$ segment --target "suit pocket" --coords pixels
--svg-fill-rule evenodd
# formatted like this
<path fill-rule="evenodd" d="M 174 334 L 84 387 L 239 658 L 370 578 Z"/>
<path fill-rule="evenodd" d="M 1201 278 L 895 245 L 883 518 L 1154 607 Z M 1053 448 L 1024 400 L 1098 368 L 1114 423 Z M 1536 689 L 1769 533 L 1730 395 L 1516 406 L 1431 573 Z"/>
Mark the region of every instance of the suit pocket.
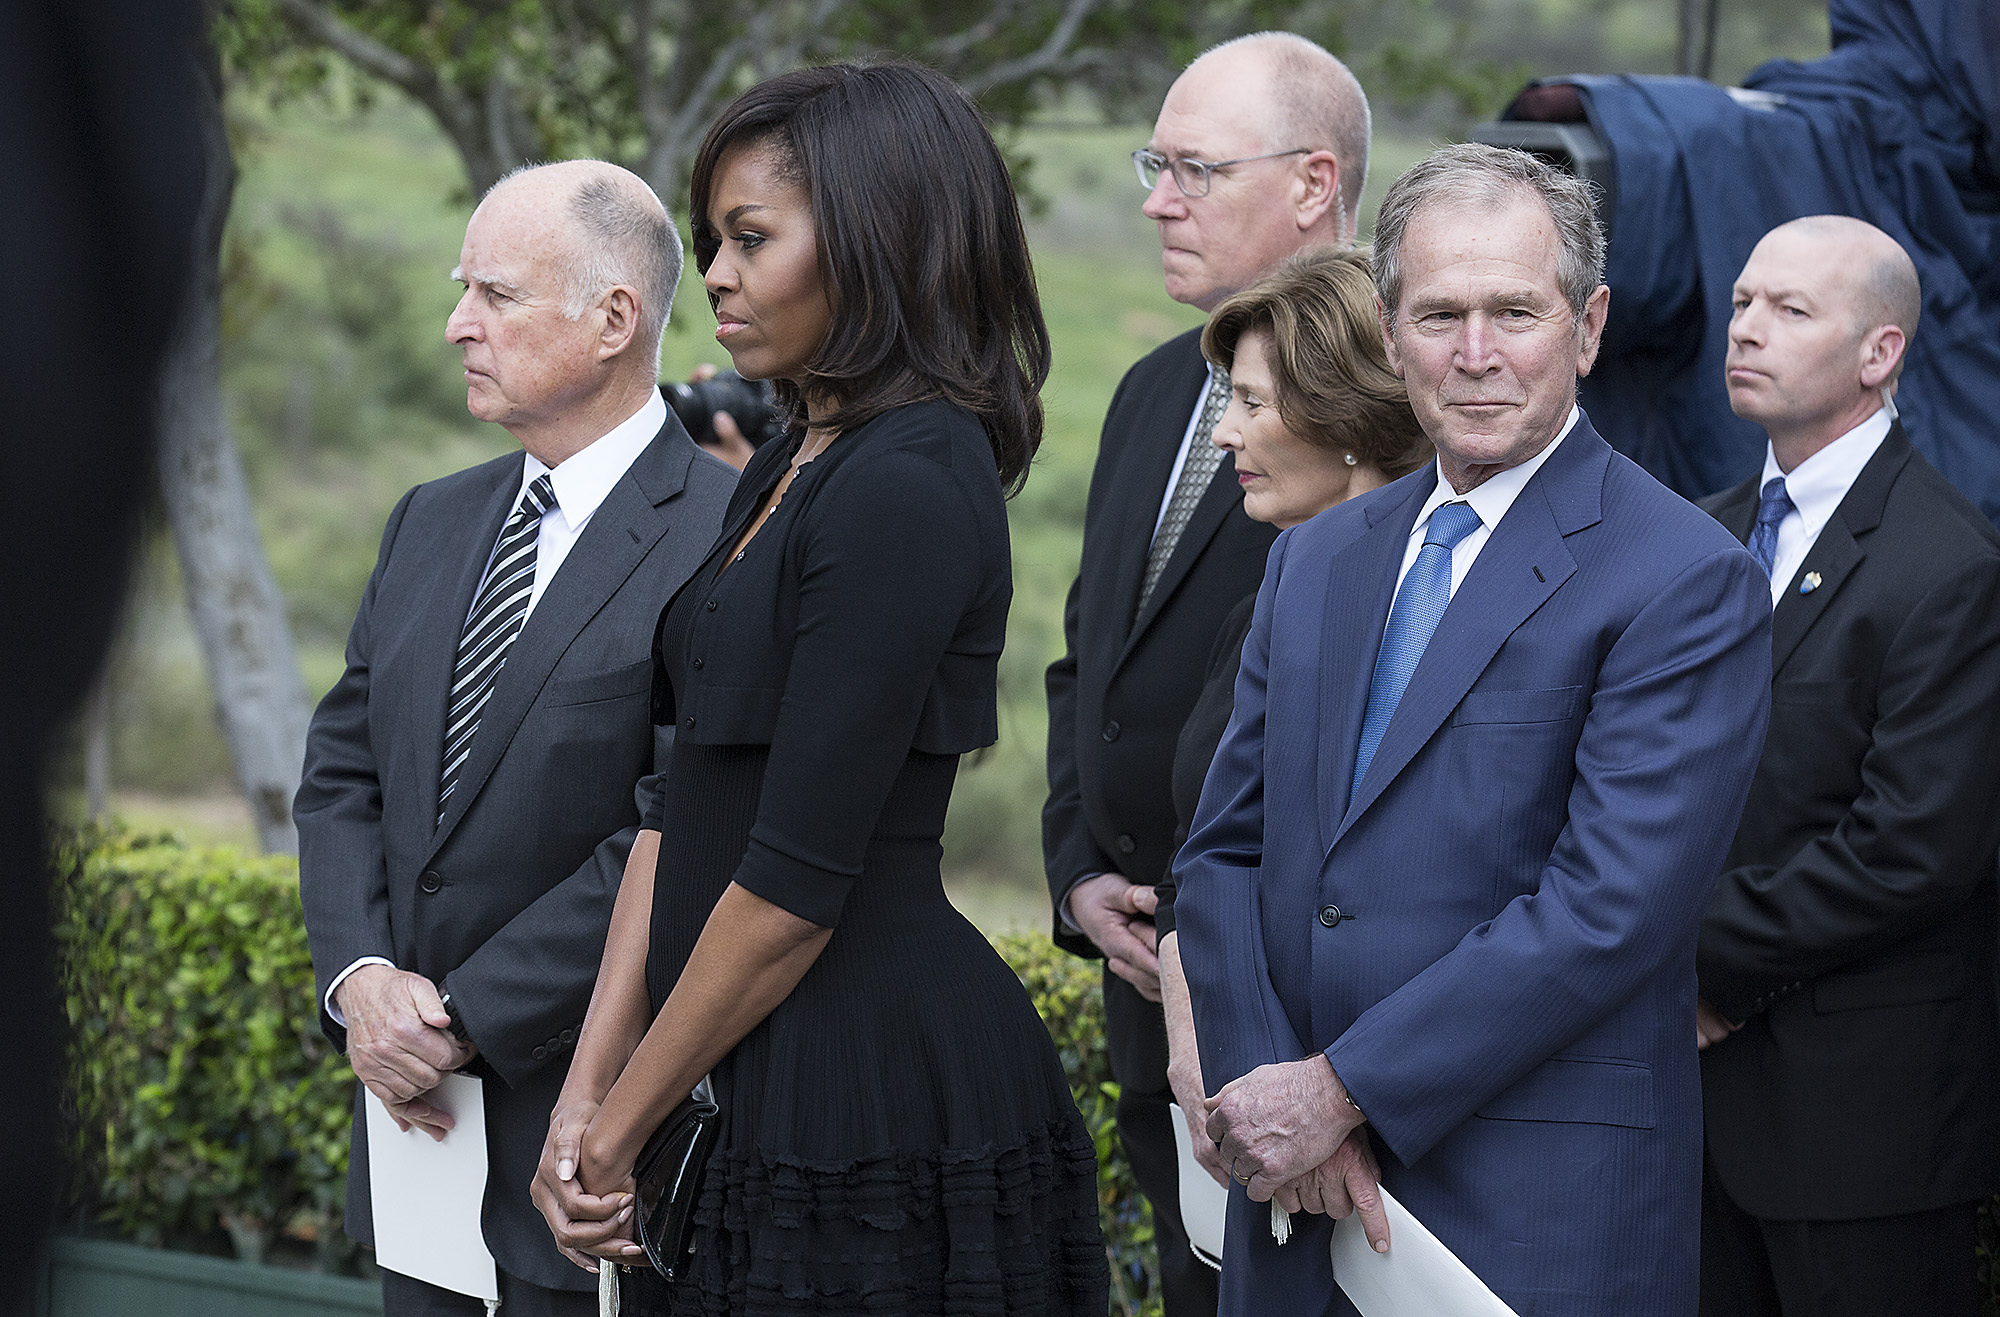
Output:
<path fill-rule="evenodd" d="M 1544 1062 L 1477 1111 L 1478 1116 L 1489 1119 L 1605 1124 L 1645 1129 L 1653 1128 L 1657 1120 L 1651 1067 L 1643 1063 L 1605 1058 L 1558 1056 Z"/>
<path fill-rule="evenodd" d="M 649 657 L 642 661 L 599 673 L 552 679 L 545 689 L 543 703 L 554 707 L 577 705 L 630 697 L 651 691 L 653 660 Z"/>
<path fill-rule="evenodd" d="M 1518 724 L 1566 721 L 1575 713 L 1582 695 L 1581 685 L 1560 688 L 1533 690 L 1476 690 L 1468 693 L 1460 703 L 1452 721 L 1454 726 L 1474 724 Z"/>
<path fill-rule="evenodd" d="M 1838 971 L 1821 977 L 1812 984 L 1814 1010 L 1819 1014 L 1874 1008 L 1902 1006 L 1957 999 L 1965 994 L 1963 957 L 1953 951 L 1937 951 L 1899 957 L 1888 962 L 1863 968 Z"/>

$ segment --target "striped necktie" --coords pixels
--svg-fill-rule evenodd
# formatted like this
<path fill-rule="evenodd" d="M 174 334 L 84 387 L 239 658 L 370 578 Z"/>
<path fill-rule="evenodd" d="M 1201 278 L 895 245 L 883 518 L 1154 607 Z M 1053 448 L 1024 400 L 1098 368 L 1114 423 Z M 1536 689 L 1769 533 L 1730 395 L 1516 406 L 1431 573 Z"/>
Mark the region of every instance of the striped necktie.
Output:
<path fill-rule="evenodd" d="M 1149 547 L 1142 584 L 1133 618 L 1145 607 L 1192 516 L 1193 511 L 1207 491 L 1222 458 L 1222 451 L 1212 443 L 1212 434 L 1229 401 L 1231 384 L 1228 373 L 1219 367 L 1212 367 L 1212 377 L 1199 419 L 1191 435 L 1175 489 Z"/>
<path fill-rule="evenodd" d="M 545 473 L 531 483 L 501 532 L 491 564 L 467 620 L 458 647 L 444 741 L 439 800 L 440 824 L 477 730 L 482 711 L 529 610 L 535 578 L 538 540 L 542 517 L 557 504 L 550 476 Z"/>
<path fill-rule="evenodd" d="M 1453 548 L 1482 523 L 1478 513 L 1466 503 L 1448 501 L 1432 511 L 1420 551 L 1397 593 L 1388 618 L 1372 677 L 1350 790 L 1350 803 L 1354 798 L 1426 648 L 1450 603 Z"/>

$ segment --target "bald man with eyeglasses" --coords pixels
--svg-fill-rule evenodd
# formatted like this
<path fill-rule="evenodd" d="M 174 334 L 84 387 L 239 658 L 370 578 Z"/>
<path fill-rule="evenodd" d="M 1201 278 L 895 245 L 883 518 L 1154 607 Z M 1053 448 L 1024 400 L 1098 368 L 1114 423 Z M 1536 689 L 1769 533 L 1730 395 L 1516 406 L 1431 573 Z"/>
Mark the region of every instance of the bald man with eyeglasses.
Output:
<path fill-rule="evenodd" d="M 1049 794 L 1043 813 L 1044 853 L 1058 943 L 1076 954 L 1105 959 L 1104 997 L 1121 1141 L 1154 1214 L 1167 1317 L 1208 1317 L 1216 1307 L 1216 1275 L 1192 1255 L 1181 1222 L 1170 1101 L 1200 1113 L 1201 1080 L 1192 1072 L 1169 1084 L 1153 893 L 1179 844 L 1170 770 L 1179 733 L 1197 697 L 1215 638 L 1229 612 L 1259 585 L 1274 530 L 1243 515 L 1234 465 L 1209 440 L 1229 393 L 1229 380 L 1203 361 L 1197 328 L 1161 345 L 1126 373 L 1107 414 L 1088 498 L 1081 563 L 1064 612 L 1066 652 L 1047 672 Z M 1166 290 L 1176 301 L 1207 311 L 1305 248 L 1354 241 L 1371 126 L 1365 94 L 1346 66 L 1311 41 L 1286 33 L 1262 33 L 1225 43 L 1200 57 L 1172 84 L 1148 144 L 1132 156 L 1146 195 L 1142 212 L 1158 225 Z M 1210 1165 L 1214 1147 L 1197 1125 L 1195 1145 Z"/>

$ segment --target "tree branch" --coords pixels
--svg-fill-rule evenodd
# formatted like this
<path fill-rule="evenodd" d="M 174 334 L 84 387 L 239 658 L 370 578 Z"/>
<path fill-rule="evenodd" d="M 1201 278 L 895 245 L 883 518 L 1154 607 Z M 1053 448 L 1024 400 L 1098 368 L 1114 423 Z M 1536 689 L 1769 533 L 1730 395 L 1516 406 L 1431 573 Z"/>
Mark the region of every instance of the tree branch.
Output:
<path fill-rule="evenodd" d="M 960 81 L 966 92 L 975 99 L 998 86 L 1025 81 L 1044 74 L 1071 71 L 1106 61 L 1105 53 L 1096 51 L 1070 52 L 1071 47 L 1083 22 L 1098 5 L 1099 0 L 1070 0 L 1061 19 L 1040 48 L 1026 56 L 997 64 L 982 73 L 968 76 Z"/>
<path fill-rule="evenodd" d="M 459 88 L 444 81 L 430 68 L 350 25 L 319 0 L 277 0 L 282 14 L 306 40 L 334 51 L 362 71 L 397 86 L 427 108 L 457 146 L 474 193 L 484 192 L 505 170 L 491 154 L 478 104 Z"/>

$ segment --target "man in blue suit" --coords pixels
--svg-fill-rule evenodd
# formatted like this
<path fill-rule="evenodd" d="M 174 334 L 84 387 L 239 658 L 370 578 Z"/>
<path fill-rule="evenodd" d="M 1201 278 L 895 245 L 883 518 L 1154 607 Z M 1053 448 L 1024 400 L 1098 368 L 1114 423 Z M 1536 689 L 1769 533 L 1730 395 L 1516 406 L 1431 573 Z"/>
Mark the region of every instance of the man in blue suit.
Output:
<path fill-rule="evenodd" d="M 1593 363 L 1608 304 L 1601 235 L 1586 186 L 1524 154 L 1465 144 L 1440 150 L 1393 185 L 1376 222 L 1375 266 L 1384 334 L 1438 462 L 1281 535 L 1272 550 L 1244 653 L 1234 712 L 1177 869 L 1177 934 L 1162 948 L 1182 969 L 1211 1113 L 1207 1128 L 1234 1176 L 1222 1281 L 1223 1313 L 1353 1312 L 1330 1274 L 1329 1221 L 1359 1204 L 1378 1247 L 1386 1240 L 1373 1183 L 1378 1179 L 1518 1313 L 1547 1317 L 1695 1313 L 1700 1185 L 1700 1096 L 1695 1047 L 1695 932 L 1758 760 L 1768 713 L 1770 604 L 1764 573 L 1733 538 L 1605 444 L 1574 404 L 1576 381 Z M 1308 1215 L 1278 1244 L 1265 1201 Z"/>

